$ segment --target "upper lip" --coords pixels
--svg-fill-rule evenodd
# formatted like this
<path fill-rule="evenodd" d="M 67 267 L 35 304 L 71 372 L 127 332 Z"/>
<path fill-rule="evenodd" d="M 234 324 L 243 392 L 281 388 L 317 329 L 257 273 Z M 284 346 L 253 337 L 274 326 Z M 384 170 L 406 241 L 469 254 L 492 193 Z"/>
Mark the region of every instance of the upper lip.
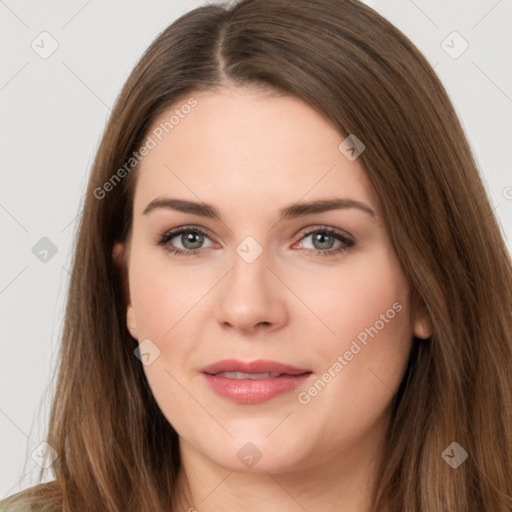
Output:
<path fill-rule="evenodd" d="M 226 359 L 214 363 L 201 368 L 201 372 L 213 375 L 223 372 L 259 373 L 264 373 L 277 372 L 282 374 L 297 375 L 311 372 L 311 370 L 299 368 L 291 365 L 269 360 L 257 360 L 249 362 L 232 359 Z"/>

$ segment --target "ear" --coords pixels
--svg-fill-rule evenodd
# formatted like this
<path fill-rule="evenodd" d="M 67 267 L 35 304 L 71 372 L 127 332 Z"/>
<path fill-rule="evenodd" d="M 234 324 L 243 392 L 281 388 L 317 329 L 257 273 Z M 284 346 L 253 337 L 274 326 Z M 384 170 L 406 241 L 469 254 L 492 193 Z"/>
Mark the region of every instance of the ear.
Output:
<path fill-rule="evenodd" d="M 123 289 L 126 306 L 127 304 L 126 317 L 127 326 L 131 335 L 137 340 L 137 326 L 130 295 L 128 273 L 124 258 L 125 244 L 118 242 L 114 244 L 112 253 L 113 261 L 118 268 L 122 277 Z"/>
<path fill-rule="evenodd" d="M 414 302 L 413 309 L 414 307 L 413 316 L 413 334 L 416 338 L 423 339 L 427 339 L 431 337 L 433 333 L 433 325 L 429 314 L 425 305 L 421 299 L 417 298 Z"/>

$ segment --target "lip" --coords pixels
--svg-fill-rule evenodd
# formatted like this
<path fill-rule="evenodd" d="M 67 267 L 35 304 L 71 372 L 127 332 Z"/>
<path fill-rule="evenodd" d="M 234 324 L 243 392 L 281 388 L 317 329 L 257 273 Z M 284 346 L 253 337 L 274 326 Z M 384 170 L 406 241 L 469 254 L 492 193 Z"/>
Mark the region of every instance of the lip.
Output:
<path fill-rule="evenodd" d="M 203 367 L 200 371 L 206 373 L 213 375 L 223 372 L 263 373 L 274 372 L 285 373 L 289 375 L 296 375 L 311 371 L 312 370 L 299 368 L 291 365 L 269 360 L 258 360 L 247 362 L 234 359 L 225 359 Z"/>
<path fill-rule="evenodd" d="M 275 397 L 292 391 L 305 381 L 313 373 L 308 369 L 304 369 L 270 360 L 259 360 L 248 362 L 231 359 L 219 361 L 200 369 L 210 389 L 220 396 L 241 404 L 257 404 L 265 402 Z M 216 375 L 223 372 L 262 373 L 279 373 L 284 374 L 277 377 L 261 379 L 233 379 Z"/>

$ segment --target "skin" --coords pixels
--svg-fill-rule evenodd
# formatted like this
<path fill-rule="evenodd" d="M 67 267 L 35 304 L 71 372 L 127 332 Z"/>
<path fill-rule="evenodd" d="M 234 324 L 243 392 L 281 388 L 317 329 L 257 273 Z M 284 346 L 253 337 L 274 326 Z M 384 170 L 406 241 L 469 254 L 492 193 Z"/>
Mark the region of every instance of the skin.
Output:
<path fill-rule="evenodd" d="M 268 93 L 260 88 L 227 88 L 193 94 L 199 104 L 141 161 L 134 199 L 133 224 L 127 255 L 127 324 L 135 340 L 151 339 L 161 354 L 143 369 L 160 408 L 179 435 L 182 464 L 180 482 L 189 486 L 186 505 L 202 511 L 369 511 L 368 494 L 389 416 L 391 401 L 400 384 L 413 341 L 430 335 L 430 321 L 410 301 L 410 287 L 383 223 L 379 201 L 358 159 L 350 162 L 337 148 L 345 137 L 308 105 L 293 97 Z M 313 374 L 300 388 L 257 405 L 238 404 L 218 396 L 206 386 L 200 367 L 228 357 L 242 360 L 269 359 L 312 370 Z M 298 392 L 307 389 L 350 348 L 352 341 L 397 302 L 402 308 L 307 405 L 299 402 Z M 192 224 L 209 231 L 197 256 L 176 256 L 154 242 L 169 229 Z M 374 217 L 357 208 L 346 208 L 279 221 L 278 210 L 295 202 L 340 197 L 362 202 L 374 211 Z M 221 213 L 222 221 L 162 208 L 142 214 L 149 202 L 167 197 L 210 203 Z M 326 248 L 304 233 L 323 226 L 338 228 L 356 242 L 352 248 L 331 256 L 316 255 Z M 264 252 L 249 264 L 235 250 L 248 235 L 254 238 Z M 236 454 L 248 441 L 254 444 L 263 456 L 251 469 L 243 465 Z M 183 249 L 194 247 L 178 235 L 166 244 Z M 126 247 L 117 243 L 113 254 L 118 262 Z M 154 126 L 169 119 L 175 105 L 157 119 Z M 328 238 L 334 249 L 344 243 Z"/>

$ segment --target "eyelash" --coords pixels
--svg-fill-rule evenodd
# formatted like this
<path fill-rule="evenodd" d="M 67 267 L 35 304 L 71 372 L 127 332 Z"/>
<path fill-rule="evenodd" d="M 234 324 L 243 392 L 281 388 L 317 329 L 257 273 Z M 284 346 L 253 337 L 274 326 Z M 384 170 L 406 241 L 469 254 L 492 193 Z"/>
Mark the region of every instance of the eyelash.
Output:
<path fill-rule="evenodd" d="M 190 225 L 188 226 L 182 226 L 166 232 L 156 241 L 156 245 L 163 247 L 166 252 L 180 256 L 191 256 L 199 254 L 204 248 L 185 250 L 166 245 L 172 238 L 185 233 L 198 233 L 210 238 L 207 232 L 198 226 Z M 332 256 L 336 254 L 340 254 L 353 248 L 356 243 L 337 230 L 327 226 L 321 226 L 303 234 L 300 240 L 315 233 L 319 233 L 332 235 L 343 244 L 335 249 L 329 249 L 324 251 L 312 249 L 303 249 L 306 253 L 311 255 Z"/>

